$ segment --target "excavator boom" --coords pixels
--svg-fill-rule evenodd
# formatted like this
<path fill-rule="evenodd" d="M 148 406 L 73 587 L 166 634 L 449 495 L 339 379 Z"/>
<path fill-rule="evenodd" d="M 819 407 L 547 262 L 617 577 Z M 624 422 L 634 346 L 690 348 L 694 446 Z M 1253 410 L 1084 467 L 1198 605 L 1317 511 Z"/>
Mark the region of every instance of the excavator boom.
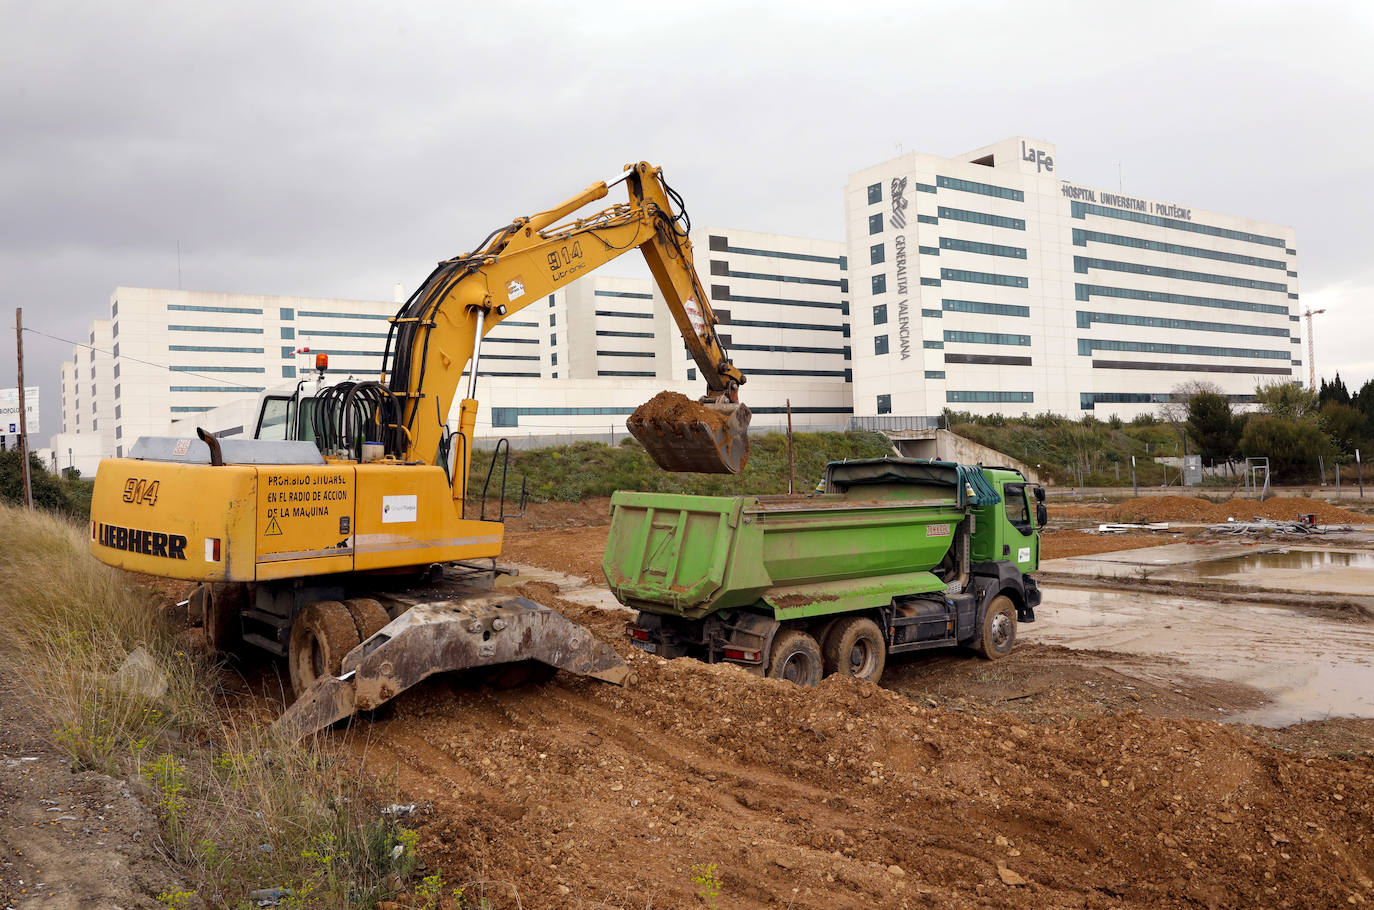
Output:
<path fill-rule="evenodd" d="M 458 392 L 465 363 L 467 382 L 458 417 L 464 452 L 470 453 L 477 406 L 476 385 L 483 337 L 525 307 L 630 250 L 640 249 L 708 389 L 696 408 L 650 408 L 627 426 L 664 470 L 737 473 L 747 459 L 749 410 L 738 404 L 738 388 L 746 379 L 730 360 L 716 331 L 717 321 L 694 266 L 687 218 L 679 197 L 664 180 L 662 170 L 644 162 L 628 166 L 616 180 L 596 183 L 552 209 L 498 228 L 473 252 L 442 262 L 395 316 L 388 351 L 390 393 L 402 402 L 404 449 L 400 457 L 434 463 L 447 438 L 444 418 Z M 584 217 L 565 220 L 624 182 L 630 200 Z M 466 485 L 470 454 L 462 466 L 462 484 L 454 483 L 455 494 Z"/>

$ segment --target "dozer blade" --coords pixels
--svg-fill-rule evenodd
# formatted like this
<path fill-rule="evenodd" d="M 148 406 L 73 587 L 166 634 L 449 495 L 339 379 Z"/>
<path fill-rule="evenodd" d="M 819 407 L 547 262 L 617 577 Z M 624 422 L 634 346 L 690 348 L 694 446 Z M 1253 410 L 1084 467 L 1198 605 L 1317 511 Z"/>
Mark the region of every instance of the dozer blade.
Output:
<path fill-rule="evenodd" d="M 742 470 L 748 458 L 748 429 L 752 415 L 748 407 L 738 403 L 722 404 L 694 402 L 684 396 L 677 396 L 691 406 L 654 409 L 661 396 L 638 409 L 627 421 L 627 428 L 663 470 L 675 472 L 720 473 L 736 474 Z"/>
<path fill-rule="evenodd" d="M 573 673 L 622 686 L 630 670 L 610 646 L 596 638 L 590 631 L 549 608 L 520 597 L 490 594 L 458 600 L 423 603 L 411 608 L 343 657 L 341 677 L 323 676 L 304 692 L 276 722 L 273 729 L 293 739 L 303 738 L 359 711 L 375 708 L 435 673 L 533 660 Z"/>

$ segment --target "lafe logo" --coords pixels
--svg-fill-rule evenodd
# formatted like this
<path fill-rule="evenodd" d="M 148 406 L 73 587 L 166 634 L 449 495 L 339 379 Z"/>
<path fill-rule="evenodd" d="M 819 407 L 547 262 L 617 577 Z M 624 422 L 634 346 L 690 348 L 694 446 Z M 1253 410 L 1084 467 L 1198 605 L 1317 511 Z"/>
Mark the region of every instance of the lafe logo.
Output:
<path fill-rule="evenodd" d="M 1027 147 L 1026 143 L 1021 141 L 1021 156 L 1024 161 L 1036 164 L 1038 174 L 1040 171 L 1054 172 L 1054 159 L 1042 150 L 1038 150 L 1032 147 Z"/>

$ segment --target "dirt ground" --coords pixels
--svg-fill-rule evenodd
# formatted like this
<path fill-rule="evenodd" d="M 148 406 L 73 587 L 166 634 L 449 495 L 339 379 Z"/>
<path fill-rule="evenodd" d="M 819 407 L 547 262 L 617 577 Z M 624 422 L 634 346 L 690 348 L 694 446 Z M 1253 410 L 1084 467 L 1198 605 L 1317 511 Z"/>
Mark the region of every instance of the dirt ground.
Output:
<path fill-rule="evenodd" d="M 1319 524 L 1361 524 L 1371 522 L 1371 516 L 1338 507 L 1324 501 L 1305 497 L 1279 497 L 1260 502 L 1247 499 L 1235 499 L 1216 503 L 1197 497 L 1171 496 L 1152 496 L 1132 499 L 1116 504 L 1085 504 L 1051 503 L 1050 510 L 1052 517 L 1059 519 L 1088 519 L 1104 522 L 1189 522 L 1218 523 L 1233 519 L 1241 521 L 1257 517 L 1294 522 L 1302 514 L 1315 514 Z"/>
<path fill-rule="evenodd" d="M 22 910 L 75 910 L 99 907 L 153 908 L 166 906 L 155 899 L 158 894 L 190 890 L 174 875 L 158 848 L 159 838 L 155 819 L 124 782 L 92 772 L 73 773 L 65 756 L 49 745 L 33 716 L 22 709 L 22 703 L 0 682 L 0 907 Z"/>
<path fill-rule="evenodd" d="M 1290 754 L 1204 718 L 1262 696 L 1250 689 L 1211 685 L 1152 687 L 1105 667 L 1121 657 L 1025 645 L 996 665 L 954 653 L 899 664 L 882 687 L 831 678 L 814 691 L 752 676 L 735 667 L 643 656 L 622 645 L 622 618 L 564 601 L 547 584 L 529 584 L 523 592 L 555 606 L 620 646 L 636 675 L 624 689 L 562 676 L 548 685 L 502 692 L 437 683 L 403 695 L 387 719 L 340 734 L 377 774 L 396 773 L 401 789 L 422 803 L 422 847 L 448 880 L 469 882 L 496 907 L 700 907 L 703 869 L 714 865 L 723 907 L 849 908 L 938 906 L 1139 907 L 1337 906 L 1374 900 L 1374 759 Z"/>

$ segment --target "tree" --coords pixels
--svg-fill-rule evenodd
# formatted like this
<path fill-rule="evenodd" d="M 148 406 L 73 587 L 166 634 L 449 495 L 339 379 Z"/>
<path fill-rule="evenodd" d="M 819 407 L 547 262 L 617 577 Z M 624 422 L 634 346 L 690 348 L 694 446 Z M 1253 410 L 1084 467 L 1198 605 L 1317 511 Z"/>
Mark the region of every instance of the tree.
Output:
<path fill-rule="evenodd" d="M 1323 431 L 1328 435 L 1343 454 L 1353 456 L 1355 449 L 1360 447 L 1368 426 L 1364 413 L 1353 407 L 1330 399 L 1322 406 L 1319 416 L 1319 423 Z"/>
<path fill-rule="evenodd" d="M 29 452 L 30 482 L 34 505 L 39 508 L 61 511 L 71 511 L 67 497 L 58 479 L 44 468 L 36 454 Z M 11 449 L 0 453 L 0 501 L 14 505 L 23 505 L 25 497 L 20 451 Z"/>
<path fill-rule="evenodd" d="M 1317 395 L 1298 385 L 1290 382 L 1276 382 L 1271 384 L 1257 387 L 1255 393 L 1260 412 L 1268 416 L 1299 421 L 1314 420 L 1318 409 Z"/>
<path fill-rule="evenodd" d="M 1249 417 L 1239 443 L 1241 454 L 1247 457 L 1267 457 L 1274 477 L 1282 479 L 1295 479 L 1312 474 L 1318 457 L 1330 457 L 1336 454 L 1335 447 L 1329 437 L 1312 421 L 1297 421 L 1267 414 L 1258 414 Z"/>
<path fill-rule="evenodd" d="M 1351 395 L 1337 372 L 1335 379 L 1329 385 L 1323 377 L 1318 392 L 1318 402 L 1322 405 L 1332 402 L 1344 405 L 1352 404 Z"/>
<path fill-rule="evenodd" d="M 1219 460 L 1229 461 L 1235 453 L 1238 440 L 1234 417 L 1229 400 L 1223 395 L 1210 392 L 1199 392 L 1189 399 L 1185 425 L 1189 435 L 1197 445 L 1198 452 L 1213 465 Z"/>
<path fill-rule="evenodd" d="M 1353 398 L 1352 402 L 1364 415 L 1371 429 L 1374 429 L 1374 377 L 1364 383 Z"/>

